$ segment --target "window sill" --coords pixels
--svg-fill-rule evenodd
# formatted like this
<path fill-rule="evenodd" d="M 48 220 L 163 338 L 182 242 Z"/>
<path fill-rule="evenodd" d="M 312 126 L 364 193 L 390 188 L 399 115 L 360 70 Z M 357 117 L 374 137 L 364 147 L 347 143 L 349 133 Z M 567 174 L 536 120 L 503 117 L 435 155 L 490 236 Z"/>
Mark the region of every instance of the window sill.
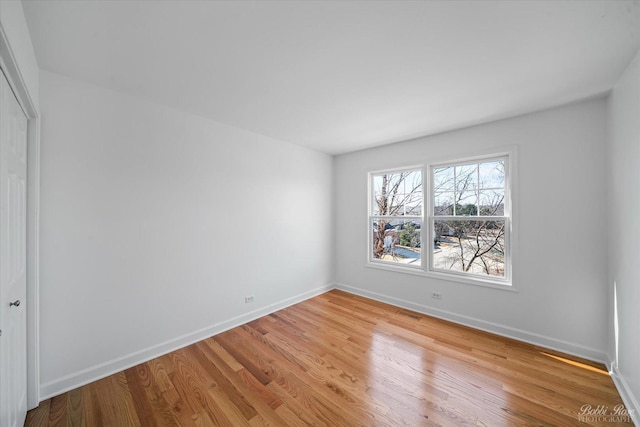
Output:
<path fill-rule="evenodd" d="M 406 267 L 383 263 L 371 262 L 366 262 L 365 267 L 412 275 L 439 279 L 459 283 L 496 289 L 513 292 L 519 292 L 510 282 L 487 280 L 481 278 L 471 277 L 466 277 L 450 274 L 427 271 L 417 267 Z"/>

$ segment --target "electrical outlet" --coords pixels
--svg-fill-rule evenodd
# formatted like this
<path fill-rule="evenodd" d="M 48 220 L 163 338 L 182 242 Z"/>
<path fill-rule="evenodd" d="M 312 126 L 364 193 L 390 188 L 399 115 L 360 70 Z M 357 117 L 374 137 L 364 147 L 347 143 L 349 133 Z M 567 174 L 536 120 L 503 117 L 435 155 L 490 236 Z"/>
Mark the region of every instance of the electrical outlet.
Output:
<path fill-rule="evenodd" d="M 438 292 L 432 292 L 432 298 L 437 299 L 442 299 L 442 294 Z"/>
<path fill-rule="evenodd" d="M 245 296 L 245 303 L 252 303 L 254 300 L 254 296 L 252 295 L 248 295 L 250 296 Z"/>

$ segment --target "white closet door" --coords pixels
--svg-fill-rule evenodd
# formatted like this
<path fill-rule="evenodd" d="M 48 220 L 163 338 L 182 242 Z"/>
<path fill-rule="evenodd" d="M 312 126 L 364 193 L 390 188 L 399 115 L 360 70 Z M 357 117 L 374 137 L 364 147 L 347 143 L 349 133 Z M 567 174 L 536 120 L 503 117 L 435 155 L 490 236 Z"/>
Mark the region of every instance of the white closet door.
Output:
<path fill-rule="evenodd" d="M 26 363 L 27 359 L 26 334 L 26 205 L 27 119 L 16 99 L 4 75 L 0 72 L 0 162 L 0 349 L 0 426 L 23 426 L 27 411 L 26 390 L 27 380 Z"/>

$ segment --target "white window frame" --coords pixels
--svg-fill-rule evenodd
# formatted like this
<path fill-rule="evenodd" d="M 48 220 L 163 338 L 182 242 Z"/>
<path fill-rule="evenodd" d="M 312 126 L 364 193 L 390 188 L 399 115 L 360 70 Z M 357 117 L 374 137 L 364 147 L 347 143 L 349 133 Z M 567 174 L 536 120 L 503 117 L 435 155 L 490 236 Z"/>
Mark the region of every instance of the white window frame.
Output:
<path fill-rule="evenodd" d="M 369 172 L 368 177 L 368 219 L 367 223 L 368 231 L 368 263 L 374 265 L 387 266 L 393 268 L 407 269 L 415 271 L 422 271 L 424 267 L 424 255 L 421 248 L 420 265 L 406 264 L 374 258 L 373 255 L 373 233 L 371 227 L 372 222 L 376 219 L 393 220 L 414 220 L 420 222 L 420 231 L 421 247 L 424 236 L 424 213 L 426 208 L 425 201 L 425 170 L 423 165 L 391 169 Z M 373 210 L 374 200 L 374 177 L 386 174 L 390 174 L 406 172 L 412 172 L 415 171 L 420 171 L 422 178 L 422 204 L 421 215 L 376 215 Z"/>
<path fill-rule="evenodd" d="M 517 147 L 513 146 L 503 149 L 483 152 L 465 157 L 454 157 L 426 162 L 420 166 L 409 166 L 368 172 L 368 188 L 367 249 L 368 253 L 366 266 L 373 268 L 475 285 L 510 291 L 519 291 L 513 282 L 514 259 L 516 258 L 517 242 L 517 230 L 514 218 L 516 214 L 517 197 Z M 438 219 L 445 219 L 449 217 L 433 215 L 433 204 L 434 196 L 433 191 L 432 172 L 433 168 L 465 164 L 480 163 L 499 159 L 505 159 L 505 197 L 504 216 L 471 216 L 481 220 L 487 218 L 505 220 L 505 276 L 501 277 L 437 269 L 433 269 L 433 250 L 426 242 L 433 242 L 433 220 Z M 385 173 L 396 173 L 421 169 L 423 181 L 422 190 L 423 202 L 422 216 L 408 216 L 399 218 L 408 219 L 415 218 L 421 220 L 421 266 L 414 266 L 388 261 L 373 258 L 373 234 L 371 230 L 372 220 L 380 216 L 374 214 L 372 209 L 374 200 L 373 176 Z M 424 252 L 427 247 L 428 253 Z"/>
<path fill-rule="evenodd" d="M 510 285 L 512 269 L 511 260 L 511 243 L 512 209 L 510 185 L 511 167 L 511 160 L 509 154 L 500 154 L 430 164 L 427 169 L 428 185 L 428 197 L 427 202 L 428 216 L 427 220 L 428 242 L 434 242 L 434 225 L 436 220 L 465 221 L 473 220 L 484 221 L 498 220 L 505 222 L 505 248 L 504 261 L 505 273 L 503 277 L 435 268 L 434 263 L 434 252 L 429 250 L 428 269 L 431 274 L 458 276 L 469 279 L 480 280 L 502 285 Z M 503 215 L 497 216 L 476 215 L 470 216 L 434 215 L 434 207 L 435 191 L 433 187 L 433 172 L 436 168 L 461 166 L 466 165 L 474 165 L 499 160 L 504 161 L 505 170 L 504 211 Z"/>

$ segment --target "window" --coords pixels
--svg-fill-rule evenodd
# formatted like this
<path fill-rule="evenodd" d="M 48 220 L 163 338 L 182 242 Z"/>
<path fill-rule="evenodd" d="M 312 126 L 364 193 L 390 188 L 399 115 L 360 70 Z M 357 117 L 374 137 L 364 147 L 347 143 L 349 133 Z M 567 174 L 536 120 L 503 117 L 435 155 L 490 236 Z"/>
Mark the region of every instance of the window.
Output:
<path fill-rule="evenodd" d="M 431 165 L 425 169 L 418 167 L 369 173 L 369 265 L 418 274 L 431 275 L 465 282 L 506 285 L 511 283 L 511 256 L 510 252 L 511 228 L 510 162 L 511 153 Z"/>
<path fill-rule="evenodd" d="M 423 218 L 423 178 L 421 169 L 409 169 L 370 174 L 370 213 L 369 217 L 370 235 L 370 261 L 401 265 L 416 268 L 421 266 L 421 237 Z"/>
<path fill-rule="evenodd" d="M 430 233 L 429 241 L 433 243 L 429 267 L 431 271 L 473 276 L 489 277 L 493 280 L 509 280 L 509 263 L 508 263 L 510 219 L 510 206 L 507 182 L 508 156 L 503 156 L 480 160 L 431 166 L 430 171 L 431 188 L 430 193 L 429 226 Z"/>

